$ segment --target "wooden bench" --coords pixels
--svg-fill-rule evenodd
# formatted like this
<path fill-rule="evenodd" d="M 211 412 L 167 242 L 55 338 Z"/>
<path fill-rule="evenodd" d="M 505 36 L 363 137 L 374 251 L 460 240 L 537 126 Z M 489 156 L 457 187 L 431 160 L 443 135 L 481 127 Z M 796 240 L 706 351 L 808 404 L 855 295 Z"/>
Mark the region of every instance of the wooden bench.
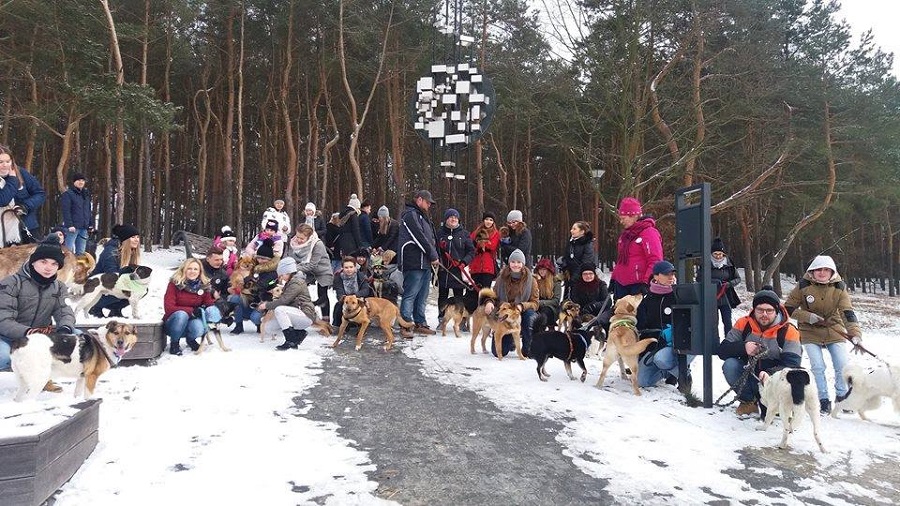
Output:
<path fill-rule="evenodd" d="M 203 236 L 182 230 L 174 233 L 172 240 L 174 246 L 180 243 L 184 243 L 186 259 L 194 257 L 200 259 L 205 258 L 206 252 L 213 244 L 213 239 Z"/>
<path fill-rule="evenodd" d="M 35 506 L 43 503 L 74 475 L 97 445 L 100 399 L 94 399 L 74 405 L 78 412 L 37 435 L 0 437 L 0 504 L 7 506 Z"/>
<path fill-rule="evenodd" d="M 158 323 L 132 323 L 135 327 L 138 339 L 133 348 L 126 354 L 122 358 L 123 365 L 145 361 L 149 365 L 154 365 L 156 360 L 166 348 L 166 338 L 164 324 L 160 322 Z M 84 331 L 91 329 L 95 329 L 104 324 L 99 323 L 91 325 L 81 324 L 75 325 L 79 330 Z M 130 323 L 127 319 L 122 319 L 123 322 Z"/>

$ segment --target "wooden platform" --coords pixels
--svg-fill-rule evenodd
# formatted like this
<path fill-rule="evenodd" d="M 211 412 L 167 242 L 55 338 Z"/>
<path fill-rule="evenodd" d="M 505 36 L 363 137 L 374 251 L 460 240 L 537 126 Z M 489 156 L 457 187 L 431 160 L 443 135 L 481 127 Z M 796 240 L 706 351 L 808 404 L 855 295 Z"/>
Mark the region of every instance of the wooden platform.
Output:
<path fill-rule="evenodd" d="M 41 504 L 73 476 L 97 445 L 100 399 L 94 399 L 74 405 L 79 411 L 62 422 L 36 435 L 4 438 L 0 435 L 0 506 L 33 506 Z"/>
<path fill-rule="evenodd" d="M 166 348 L 166 338 L 163 322 L 157 323 L 131 323 L 136 327 L 138 340 L 134 347 L 123 357 L 122 361 L 155 361 Z M 102 321 L 95 324 L 79 324 L 75 327 L 84 332 L 90 329 L 95 329 L 103 325 Z M 125 322 L 130 323 L 125 318 Z"/>
<path fill-rule="evenodd" d="M 184 246 L 186 259 L 192 258 L 204 259 L 207 251 L 213 244 L 213 239 L 208 237 L 182 230 L 175 232 L 172 239 L 173 246 L 182 243 Z"/>

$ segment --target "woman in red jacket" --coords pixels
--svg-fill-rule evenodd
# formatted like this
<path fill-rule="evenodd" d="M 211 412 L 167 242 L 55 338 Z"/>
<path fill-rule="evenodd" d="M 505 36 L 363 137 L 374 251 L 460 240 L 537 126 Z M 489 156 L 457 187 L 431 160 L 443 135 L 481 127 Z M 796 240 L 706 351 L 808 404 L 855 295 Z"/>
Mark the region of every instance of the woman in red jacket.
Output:
<path fill-rule="evenodd" d="M 469 271 L 479 288 L 489 288 L 497 273 L 497 258 L 500 242 L 500 234 L 495 225 L 495 215 L 490 211 L 483 213 L 483 222 L 470 234 L 475 248 L 475 255 L 469 266 Z"/>
<path fill-rule="evenodd" d="M 205 275 L 201 262 L 193 257 L 184 261 L 174 273 L 168 285 L 164 298 L 164 314 L 163 319 L 166 332 L 170 339 L 170 353 L 174 355 L 182 355 L 179 340 L 184 337 L 191 350 L 196 351 L 200 348 L 197 340 L 206 334 L 209 324 L 218 323 L 221 319 L 221 312 L 215 307 L 209 280 Z"/>

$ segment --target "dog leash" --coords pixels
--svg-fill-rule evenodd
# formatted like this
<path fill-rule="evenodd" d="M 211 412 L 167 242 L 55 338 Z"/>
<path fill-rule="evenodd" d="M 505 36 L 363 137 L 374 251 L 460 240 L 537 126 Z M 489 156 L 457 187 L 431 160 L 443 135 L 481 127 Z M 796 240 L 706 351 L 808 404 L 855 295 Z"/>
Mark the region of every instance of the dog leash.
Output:
<path fill-rule="evenodd" d="M 471 277 L 468 281 L 464 281 L 464 280 L 457 276 L 449 269 L 440 262 L 438 264 L 438 268 L 443 270 L 447 272 L 447 274 L 463 285 L 472 290 L 477 290 L 480 288 L 478 286 Z M 456 264 L 454 267 L 458 267 L 461 273 L 467 272 L 459 266 L 459 262 L 454 261 L 452 258 L 448 258 L 449 261 Z"/>
<path fill-rule="evenodd" d="M 739 399 L 740 392 L 742 391 L 749 377 L 753 372 L 759 360 L 768 354 L 768 348 L 764 348 L 760 353 L 749 358 L 747 365 L 744 367 L 744 371 L 741 376 L 736 387 L 731 387 L 722 394 L 713 404 L 720 407 L 728 407 Z M 732 400 L 725 404 L 721 404 L 722 399 L 732 391 L 736 394 Z M 758 376 L 754 375 L 754 376 L 758 381 Z"/>
<path fill-rule="evenodd" d="M 883 359 L 879 357 L 872 352 L 866 348 L 859 342 L 854 342 L 854 337 L 842 331 L 837 329 L 833 329 L 829 327 L 829 332 L 833 331 L 845 339 L 852 344 L 852 350 L 859 354 L 867 354 L 879 361 L 885 364 L 890 365 Z"/>

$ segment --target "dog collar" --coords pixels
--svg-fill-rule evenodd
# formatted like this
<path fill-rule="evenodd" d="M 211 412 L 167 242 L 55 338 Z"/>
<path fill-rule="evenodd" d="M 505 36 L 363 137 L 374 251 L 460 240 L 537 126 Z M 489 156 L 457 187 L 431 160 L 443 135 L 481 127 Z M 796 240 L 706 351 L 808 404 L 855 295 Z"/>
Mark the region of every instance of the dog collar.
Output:
<path fill-rule="evenodd" d="M 610 324 L 610 330 L 619 327 L 627 327 L 631 329 L 636 329 L 636 323 L 630 320 L 624 319 L 622 320 L 618 320 Z"/>
<path fill-rule="evenodd" d="M 117 367 L 121 357 L 111 356 L 108 349 L 106 344 L 97 336 L 93 334 L 89 333 L 85 333 L 80 336 L 84 339 L 89 339 L 96 343 L 102 351 L 104 356 L 112 368 Z M 85 334 L 87 337 L 85 338 Z"/>

